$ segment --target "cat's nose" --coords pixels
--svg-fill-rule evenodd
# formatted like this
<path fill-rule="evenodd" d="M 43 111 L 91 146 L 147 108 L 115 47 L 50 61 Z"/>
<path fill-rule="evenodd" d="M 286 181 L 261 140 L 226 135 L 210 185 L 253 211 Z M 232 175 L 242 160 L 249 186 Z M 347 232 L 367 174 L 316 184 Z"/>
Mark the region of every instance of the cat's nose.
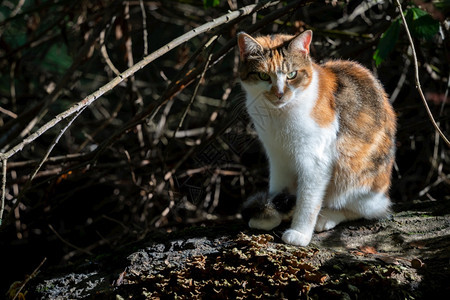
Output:
<path fill-rule="evenodd" d="M 274 93 L 276 94 L 274 95 L 276 95 L 278 99 L 281 99 L 283 97 L 284 93 L 282 91 L 278 91 Z"/>

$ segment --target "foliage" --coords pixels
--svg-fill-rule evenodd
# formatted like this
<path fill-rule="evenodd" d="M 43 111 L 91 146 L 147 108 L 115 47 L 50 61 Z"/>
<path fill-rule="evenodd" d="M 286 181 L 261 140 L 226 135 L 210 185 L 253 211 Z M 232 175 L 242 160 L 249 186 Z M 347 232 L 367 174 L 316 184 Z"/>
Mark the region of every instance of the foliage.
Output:
<path fill-rule="evenodd" d="M 401 19 L 397 19 L 392 23 L 386 31 L 382 35 L 376 50 L 373 57 L 377 66 L 379 66 L 388 56 L 394 49 L 397 41 L 399 37 L 400 30 L 402 25 Z"/>
<path fill-rule="evenodd" d="M 219 5 L 220 4 L 220 0 L 203 0 L 204 7 L 206 8 L 215 7 Z"/>
<path fill-rule="evenodd" d="M 416 7 L 410 7 L 403 13 L 405 13 L 408 26 L 413 37 L 430 40 L 439 32 L 439 22 L 431 17 L 428 13 L 421 9 Z M 399 34 L 403 21 L 398 16 L 391 24 L 388 28 L 382 35 L 373 57 L 377 66 L 385 60 L 393 50 L 399 38 Z"/>
<path fill-rule="evenodd" d="M 422 10 L 413 6 L 406 11 L 406 19 L 412 35 L 418 38 L 423 38 L 429 40 L 433 38 L 437 34 L 439 30 L 439 22 L 433 19 L 429 14 Z"/>

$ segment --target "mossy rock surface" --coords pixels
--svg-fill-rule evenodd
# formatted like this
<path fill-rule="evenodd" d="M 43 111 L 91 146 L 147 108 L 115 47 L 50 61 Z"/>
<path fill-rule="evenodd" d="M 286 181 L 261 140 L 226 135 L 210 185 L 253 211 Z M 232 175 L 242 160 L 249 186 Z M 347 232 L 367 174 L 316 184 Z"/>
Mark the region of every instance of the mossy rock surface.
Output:
<path fill-rule="evenodd" d="M 282 243 L 279 237 L 283 229 L 267 233 L 249 231 L 241 221 L 229 226 L 201 227 L 191 228 L 144 244 L 134 245 L 132 251 L 125 247 L 119 251 L 70 268 L 57 275 L 43 272 L 28 287 L 28 296 L 45 299 L 259 299 L 431 299 L 450 294 L 450 270 L 448 262 L 450 258 L 450 215 L 441 209 L 436 209 L 431 202 L 418 205 L 395 214 L 391 219 L 374 222 L 360 221 L 343 224 L 330 231 L 316 234 L 309 247 L 294 247 Z"/>

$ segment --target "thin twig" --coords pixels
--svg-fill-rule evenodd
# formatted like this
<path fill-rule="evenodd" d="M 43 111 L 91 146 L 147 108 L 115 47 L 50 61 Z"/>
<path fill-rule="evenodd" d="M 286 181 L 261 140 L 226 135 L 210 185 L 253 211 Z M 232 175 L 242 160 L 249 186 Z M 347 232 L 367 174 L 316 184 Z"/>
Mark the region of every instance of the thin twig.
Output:
<path fill-rule="evenodd" d="M 32 279 L 38 274 L 39 270 L 46 261 L 47 259 L 45 256 L 44 258 L 38 266 L 32 273 L 31 275 L 27 276 L 27 277 L 21 285 L 19 289 L 17 291 L 15 295 L 12 300 L 15 300 L 19 295 L 22 290 L 28 282 Z"/>
<path fill-rule="evenodd" d="M 446 175 L 442 175 L 438 177 L 435 181 L 427 186 L 418 193 L 418 197 L 421 197 L 427 193 L 433 188 L 437 186 L 441 183 L 450 179 L 450 174 Z"/>
<path fill-rule="evenodd" d="M 142 14 L 143 37 L 144 49 L 144 56 L 147 56 L 148 54 L 148 40 L 147 21 L 147 16 L 145 11 L 145 7 L 143 1 L 144 0 L 139 0 L 139 2 Z"/>
<path fill-rule="evenodd" d="M 409 29 L 399 0 L 395 0 L 400 11 L 400 15 L 402 19 L 412 51 L 415 70 L 415 79 L 416 87 L 419 93 L 425 107 L 428 115 L 435 129 L 439 134 L 446 144 L 450 147 L 450 141 L 446 137 L 439 127 L 435 120 L 427 103 L 427 101 L 423 93 L 420 82 L 418 62 L 416 53 L 413 40 L 409 31 Z"/>
<path fill-rule="evenodd" d="M 186 118 L 188 112 L 197 94 L 198 89 L 205 75 L 211 60 L 212 54 L 210 53 L 204 67 L 203 71 L 199 80 L 198 83 L 195 88 L 192 96 L 188 105 L 185 110 L 181 119 L 177 127 L 174 131 L 172 137 L 172 139 L 174 139 L 179 129 L 181 128 L 185 118 Z M 167 181 L 169 177 L 170 177 L 175 173 L 171 171 L 167 172 L 164 178 Z M 210 41 L 214 41 L 217 37 L 218 36 L 214 36 Z M 204 136 L 204 133 L 201 135 Z"/>
<path fill-rule="evenodd" d="M 108 54 L 105 41 L 105 37 L 106 33 L 105 34 L 106 29 L 100 33 L 100 43 L 101 47 L 100 49 L 103 59 L 104 57 L 105 62 L 114 74 L 117 76 L 121 73 L 120 72 L 115 66 L 111 60 Z"/>
<path fill-rule="evenodd" d="M 25 2 L 25 0 L 20 0 L 14 9 L 9 17 L 13 17 L 17 15 L 21 10 Z"/>
<path fill-rule="evenodd" d="M 1 198 L 0 217 L 0 226 L 2 225 L 3 215 L 5 206 L 6 192 L 6 182 L 7 160 L 8 159 L 4 158 L 2 160 L 2 175 L 3 173 L 2 180 L 2 191 Z"/>
<path fill-rule="evenodd" d="M 57 237 L 59 239 L 64 243 L 70 247 L 75 249 L 83 253 L 90 255 L 93 253 L 88 250 L 83 249 L 65 240 L 54 228 L 51 224 L 48 224 L 48 225 L 51 230 Z"/>
<path fill-rule="evenodd" d="M 45 164 L 58 164 L 65 161 L 70 161 L 79 160 L 83 158 L 85 154 L 77 153 L 73 153 L 75 154 L 70 154 L 51 157 L 47 159 Z M 8 164 L 8 168 L 13 169 L 20 168 L 24 168 L 32 166 L 34 166 L 39 163 L 40 160 L 36 159 L 31 160 L 14 162 L 9 162 Z"/>
<path fill-rule="evenodd" d="M 17 117 L 17 114 L 14 113 L 8 110 L 1 107 L 0 108 L 0 113 L 2 113 L 9 116 L 10 117 L 14 119 L 18 118 Z"/>
<path fill-rule="evenodd" d="M 130 10 L 129 3 L 127 0 L 124 5 L 124 17 L 125 23 L 124 27 L 126 28 L 125 35 L 126 39 L 125 40 L 126 58 L 128 66 L 129 67 L 133 66 L 134 62 L 134 60 L 132 50 L 132 39 L 130 34 L 132 30 L 132 27 L 130 21 Z M 134 77 L 133 75 L 132 78 Z"/>
<path fill-rule="evenodd" d="M 173 80 L 171 80 L 169 86 L 166 90 L 171 90 L 178 85 L 179 81 L 185 78 L 186 74 L 190 74 L 191 72 L 195 72 L 196 67 L 192 67 L 192 62 L 198 59 L 198 56 L 208 47 L 206 46 L 212 42 L 210 38 L 201 45 L 196 50 L 184 64 L 180 71 L 176 74 Z M 170 112 L 171 108 L 173 104 L 173 100 L 168 101 L 158 124 L 154 139 L 154 140 L 158 140 L 161 135 L 165 125 L 166 117 Z M 217 31 L 212 36 L 218 36 Z M 166 96 L 162 96 L 161 99 L 167 98 Z M 167 78 L 166 81 L 170 81 Z"/>
<path fill-rule="evenodd" d="M 83 112 L 86 107 L 84 107 L 74 115 L 68 120 L 68 122 L 64 128 L 62 128 L 58 135 L 57 135 L 47 151 L 41 160 L 38 166 L 33 173 L 29 180 L 30 183 L 34 178 L 44 163 L 47 159 L 54 147 L 59 141 L 62 136 L 65 132 L 71 125 L 79 115 Z"/>
<path fill-rule="evenodd" d="M 198 79 L 198 83 L 194 89 L 193 93 L 189 102 L 185 110 L 177 127 L 174 131 L 172 137 L 173 138 L 175 138 L 176 134 L 178 131 L 183 125 L 185 119 L 197 95 L 198 90 L 203 80 L 211 60 L 212 54 L 209 54 L 208 59 L 205 64 L 203 71 L 199 80 Z M 214 36 L 213 39 L 217 39 L 217 36 Z"/>
<path fill-rule="evenodd" d="M 390 99 L 389 100 L 390 103 L 394 103 L 400 92 L 403 86 L 407 76 L 406 76 L 411 63 L 411 60 L 407 58 L 405 61 L 405 64 L 403 68 L 402 73 L 400 76 L 399 80 L 395 89 L 391 95 Z"/>
<path fill-rule="evenodd" d="M 15 59 L 11 64 L 10 71 L 10 95 L 11 99 L 12 107 L 15 107 L 16 105 L 16 83 L 15 74 L 16 66 L 17 64 Z"/>
<path fill-rule="evenodd" d="M 133 182 L 136 186 L 140 186 L 139 185 L 137 181 L 135 173 L 133 169 L 132 160 L 131 162 L 131 157 L 128 151 L 125 148 L 124 153 L 127 159 L 130 170 L 131 176 Z"/>
<path fill-rule="evenodd" d="M 213 212 L 217 207 L 219 203 L 220 192 L 221 188 L 221 177 L 218 171 L 218 175 L 216 180 L 215 183 L 214 195 L 212 204 L 211 205 L 208 210 L 208 213 L 213 213 Z M 238 173 L 239 175 L 239 172 Z"/>

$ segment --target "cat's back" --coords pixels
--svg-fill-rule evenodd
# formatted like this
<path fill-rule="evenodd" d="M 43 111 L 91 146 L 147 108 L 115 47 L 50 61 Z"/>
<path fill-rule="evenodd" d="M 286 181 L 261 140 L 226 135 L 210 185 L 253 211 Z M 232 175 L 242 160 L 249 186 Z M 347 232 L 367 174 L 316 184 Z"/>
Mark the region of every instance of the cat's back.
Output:
<path fill-rule="evenodd" d="M 355 105 L 369 105 L 374 108 L 382 105 L 386 98 L 386 95 L 382 86 L 379 81 L 375 78 L 369 70 L 358 63 L 352 61 L 342 60 L 335 60 L 326 62 L 321 67 L 335 74 L 336 84 L 335 97 L 339 99 L 337 105 L 343 105 L 348 104 Z"/>
<path fill-rule="evenodd" d="M 352 61 L 338 60 L 325 62 L 321 67 L 325 70 L 334 74 L 335 82 L 334 89 L 335 109 L 339 116 L 340 126 L 341 130 L 348 130 L 362 138 L 367 135 L 372 135 L 377 129 L 389 131 L 389 135 L 393 135 L 395 131 L 396 118 L 395 114 L 382 85 L 369 70 L 358 63 Z"/>

